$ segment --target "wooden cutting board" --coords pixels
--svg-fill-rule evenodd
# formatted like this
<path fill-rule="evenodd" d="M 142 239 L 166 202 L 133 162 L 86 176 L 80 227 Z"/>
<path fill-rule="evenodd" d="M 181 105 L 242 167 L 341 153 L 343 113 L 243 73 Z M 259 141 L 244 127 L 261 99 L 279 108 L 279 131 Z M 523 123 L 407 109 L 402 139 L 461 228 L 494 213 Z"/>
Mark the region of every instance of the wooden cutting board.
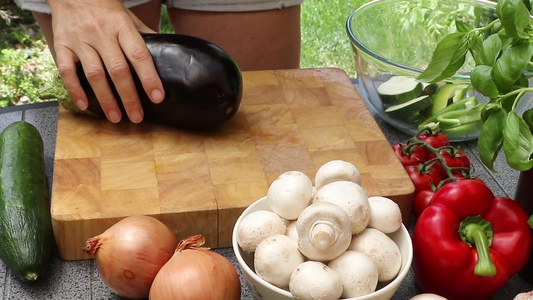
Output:
<path fill-rule="evenodd" d="M 155 217 L 169 226 L 181 239 L 194 234 L 204 234 L 210 247 L 229 247 L 234 224 L 241 213 L 247 206 L 264 196 L 271 182 L 284 172 L 292 170 L 302 171 L 314 179 L 315 171 L 325 162 L 336 159 L 347 160 L 356 165 L 362 173 L 362 185 L 369 194 L 389 197 L 396 201 L 402 210 L 404 222 L 409 222 L 414 186 L 393 152 L 388 142 L 344 71 L 330 68 L 293 70 L 243 72 L 244 86 L 242 104 L 234 118 L 220 127 L 208 132 L 195 132 L 146 123 L 134 124 L 127 122 L 116 124 L 70 113 L 60 108 L 59 112 L 52 193 L 52 220 L 59 256 L 66 260 L 77 260 L 90 258 L 81 250 L 87 238 L 100 234 L 117 221 L 130 215 L 143 214 Z"/>

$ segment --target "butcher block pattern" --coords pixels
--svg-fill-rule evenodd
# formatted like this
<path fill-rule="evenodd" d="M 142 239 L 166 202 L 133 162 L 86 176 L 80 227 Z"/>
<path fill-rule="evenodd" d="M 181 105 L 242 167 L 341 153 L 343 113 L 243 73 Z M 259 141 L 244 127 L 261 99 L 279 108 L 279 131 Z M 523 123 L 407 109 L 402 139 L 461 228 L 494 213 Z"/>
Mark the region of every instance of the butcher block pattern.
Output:
<path fill-rule="evenodd" d="M 331 68 L 317 69 L 243 72 L 244 85 L 242 104 L 234 118 L 217 128 L 207 131 L 192 131 L 148 123 L 134 124 L 125 121 L 115 125 L 105 120 L 72 114 L 61 108 L 59 112 L 52 193 L 52 220 L 59 256 L 67 260 L 79 260 L 89 258 L 81 249 L 88 238 L 99 234 L 124 217 L 139 214 L 153 216 L 168 225 L 180 239 L 196 234 L 205 235 L 209 247 L 229 247 L 234 224 L 241 213 L 249 205 L 267 194 L 269 184 L 285 171 L 300 170 L 314 179 L 315 171 L 327 161 L 340 159 L 352 162 L 362 172 L 362 184 L 369 195 L 387 196 L 399 204 L 405 222 L 409 221 L 414 187 L 392 150 L 388 142 L 344 71 Z"/>

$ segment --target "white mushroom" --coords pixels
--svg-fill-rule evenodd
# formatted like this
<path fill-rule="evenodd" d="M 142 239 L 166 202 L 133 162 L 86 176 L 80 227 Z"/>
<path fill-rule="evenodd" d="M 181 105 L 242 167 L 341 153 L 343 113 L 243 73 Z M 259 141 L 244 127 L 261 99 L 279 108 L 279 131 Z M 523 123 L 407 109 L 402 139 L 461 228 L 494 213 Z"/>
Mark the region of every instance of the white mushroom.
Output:
<path fill-rule="evenodd" d="M 274 285 L 284 289 L 288 289 L 289 285 L 290 276 L 297 266 L 304 262 L 304 256 L 299 252 L 297 242 L 286 235 L 273 235 L 263 240 L 257 247 L 254 256 L 254 267 L 257 275 L 266 281 Z"/>
<path fill-rule="evenodd" d="M 398 245 L 388 236 L 384 233 L 374 228 L 367 228 L 361 233 L 352 237 L 352 240 L 348 249 L 358 251 L 366 254 L 372 258 L 378 269 L 378 281 L 383 282 L 391 280 L 395 278 L 401 268 L 402 258 Z"/>
<path fill-rule="evenodd" d="M 441 296 L 436 294 L 430 293 L 425 293 L 414 296 L 408 300 L 447 300 L 447 298 Z M 529 300 L 532 298 L 516 298 L 513 300 Z"/>
<path fill-rule="evenodd" d="M 358 251 L 348 250 L 338 257 L 328 263 L 328 266 L 339 274 L 343 287 L 342 298 L 356 297 L 372 293 L 376 290 L 378 279 L 378 270 L 373 260 L 367 255 Z"/>
<path fill-rule="evenodd" d="M 298 242 L 299 248 L 303 255 L 312 260 L 321 261 L 328 261 L 337 257 L 343 253 L 348 247 L 352 238 L 349 218 L 345 211 L 339 206 L 329 202 L 319 202 L 310 205 L 304 210 L 298 219 L 296 225 L 298 236 Z"/>
<path fill-rule="evenodd" d="M 311 179 L 305 174 L 299 171 L 290 171 L 282 174 L 270 184 L 267 194 L 267 201 L 271 209 L 280 216 L 288 220 L 296 220 L 304 208 L 308 206 L 312 197 L 313 187 Z"/>
<path fill-rule="evenodd" d="M 530 292 L 525 292 L 517 294 L 513 299 L 514 300 L 529 300 L 533 299 L 533 291 L 528 291 Z M 444 297 L 443 299 L 445 299 Z"/>
<path fill-rule="evenodd" d="M 385 233 L 390 233 L 394 232 L 400 228 L 402 224 L 402 216 L 401 211 L 397 203 L 390 199 L 385 197 L 378 196 L 368 197 L 368 200 L 371 208 L 370 215 L 370 220 L 368 226 L 369 227 L 377 229 Z"/>
<path fill-rule="evenodd" d="M 320 262 L 312 261 L 308 261 L 299 265 L 294 271 L 290 278 L 289 290 L 297 300 L 336 300 L 340 298 L 343 290 L 341 279 L 338 274 L 326 265 Z"/>
<path fill-rule="evenodd" d="M 366 192 L 359 184 L 349 181 L 334 181 L 322 187 L 316 191 L 312 203 L 321 202 L 328 202 L 333 203 L 343 208 L 349 216 L 351 224 L 351 231 L 353 235 L 362 231 L 367 227 L 370 220 L 370 206 Z"/>
<path fill-rule="evenodd" d="M 342 160 L 332 160 L 322 165 L 317 171 L 315 177 L 315 185 L 317 189 L 329 183 L 334 181 L 338 181 L 342 180 L 351 181 L 361 185 L 361 176 L 360 172 L 356 166 L 349 162 Z"/>
<path fill-rule="evenodd" d="M 285 234 L 286 230 L 286 224 L 284 220 L 274 212 L 264 210 L 260 210 L 251 213 L 241 220 L 237 233 L 237 241 L 242 250 L 248 252 L 254 252 L 258 244 L 267 237 L 277 234 Z"/>
<path fill-rule="evenodd" d="M 293 220 L 287 225 L 287 229 L 285 234 L 296 241 L 298 241 L 298 235 L 296 227 L 297 223 L 297 220 Z"/>

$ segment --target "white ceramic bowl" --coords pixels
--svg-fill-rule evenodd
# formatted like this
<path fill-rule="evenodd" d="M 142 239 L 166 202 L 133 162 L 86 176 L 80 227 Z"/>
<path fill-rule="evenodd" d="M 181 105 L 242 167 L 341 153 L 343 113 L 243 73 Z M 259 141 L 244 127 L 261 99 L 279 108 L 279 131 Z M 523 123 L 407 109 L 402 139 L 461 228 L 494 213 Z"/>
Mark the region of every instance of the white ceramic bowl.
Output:
<path fill-rule="evenodd" d="M 265 196 L 249 206 L 242 214 L 237 221 L 233 231 L 232 239 L 233 249 L 243 275 L 253 295 L 256 299 L 273 300 L 293 300 L 295 299 L 290 292 L 277 287 L 263 280 L 254 272 L 253 263 L 254 254 L 243 251 L 238 245 L 237 238 L 237 229 L 244 217 L 253 212 L 260 210 L 270 210 Z M 383 286 L 378 286 L 377 290 L 370 294 L 354 298 L 349 298 L 349 300 L 383 300 L 391 298 L 404 280 L 411 266 L 413 257 L 413 251 L 411 239 L 408 230 L 403 224 L 401 229 L 389 235 L 396 243 L 399 247 L 402 257 L 402 264 L 399 273 L 395 279 Z"/>

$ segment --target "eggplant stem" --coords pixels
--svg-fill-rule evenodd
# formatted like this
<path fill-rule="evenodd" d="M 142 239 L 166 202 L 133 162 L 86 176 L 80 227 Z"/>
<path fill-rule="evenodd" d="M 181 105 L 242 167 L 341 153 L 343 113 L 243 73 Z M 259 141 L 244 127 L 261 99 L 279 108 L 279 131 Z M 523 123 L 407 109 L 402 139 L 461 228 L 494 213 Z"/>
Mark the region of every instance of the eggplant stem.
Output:
<path fill-rule="evenodd" d="M 67 110 L 79 114 L 86 114 L 95 117 L 97 116 L 95 114 L 87 110 L 82 110 L 77 107 L 72 100 L 64 86 L 62 81 L 60 77 L 55 77 L 50 85 L 46 86 L 42 88 L 38 91 L 39 97 L 43 100 L 57 100 L 60 105 Z"/>

